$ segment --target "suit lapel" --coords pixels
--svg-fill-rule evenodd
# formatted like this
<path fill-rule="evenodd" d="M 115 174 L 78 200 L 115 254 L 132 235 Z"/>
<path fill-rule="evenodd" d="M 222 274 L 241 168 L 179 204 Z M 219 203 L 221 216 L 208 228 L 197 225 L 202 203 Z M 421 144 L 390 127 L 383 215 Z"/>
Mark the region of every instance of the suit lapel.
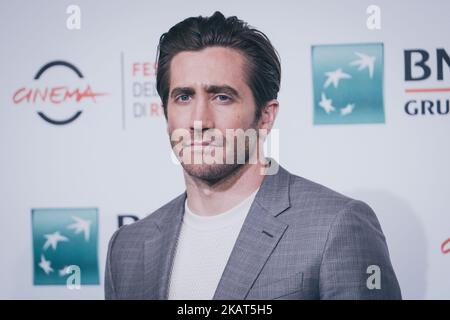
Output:
<path fill-rule="evenodd" d="M 257 194 L 243 225 L 214 295 L 213 299 L 245 299 L 263 267 L 286 230 L 288 225 L 276 219 L 276 216 L 285 210 L 289 207 L 289 182 L 290 174 L 280 166 L 277 174 L 265 176 L 262 184 Z"/>
<path fill-rule="evenodd" d="M 177 240 L 181 229 L 182 220 L 184 212 L 184 203 L 186 196 L 185 192 L 174 200 L 172 204 L 162 214 L 160 220 L 156 222 L 157 228 L 157 234 L 152 235 L 152 237 L 146 240 L 144 244 L 144 299 L 167 299 L 171 268 L 175 253 Z"/>

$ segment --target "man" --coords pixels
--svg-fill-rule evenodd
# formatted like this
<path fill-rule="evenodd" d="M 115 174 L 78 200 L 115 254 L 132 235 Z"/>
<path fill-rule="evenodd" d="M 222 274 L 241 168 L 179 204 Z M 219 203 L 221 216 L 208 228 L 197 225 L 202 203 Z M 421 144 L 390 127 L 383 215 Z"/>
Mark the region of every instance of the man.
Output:
<path fill-rule="evenodd" d="M 278 110 L 277 94 L 279 90 L 281 69 L 277 53 L 266 36 L 235 17 L 225 18 L 219 11 L 208 17 L 191 17 L 177 24 L 160 38 L 157 77 L 157 89 L 162 101 L 172 146 L 183 167 L 186 191 L 142 220 L 119 229 L 109 242 L 105 280 L 106 299 L 401 299 L 400 289 L 391 264 L 385 239 L 375 214 L 367 204 L 347 197 L 320 185 L 290 173 L 273 160 L 263 156 L 261 142 L 273 126 Z M 249 138 L 239 145 L 235 143 L 252 130 L 257 134 L 257 142 Z M 235 135 L 227 135 L 226 130 L 231 130 Z"/>

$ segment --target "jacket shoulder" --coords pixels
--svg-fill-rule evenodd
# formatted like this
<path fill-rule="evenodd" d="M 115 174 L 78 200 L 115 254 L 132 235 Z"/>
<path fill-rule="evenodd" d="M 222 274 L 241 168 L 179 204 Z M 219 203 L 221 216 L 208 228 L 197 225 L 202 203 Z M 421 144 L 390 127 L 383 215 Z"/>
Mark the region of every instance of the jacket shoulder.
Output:
<path fill-rule="evenodd" d="M 290 181 L 290 207 L 286 213 L 285 218 L 291 223 L 311 228 L 317 231 L 322 230 L 326 234 L 334 223 L 340 220 L 339 216 L 344 216 L 355 221 L 366 220 L 380 229 L 378 220 L 374 211 L 366 202 L 352 198 L 320 184 L 296 175 L 291 174 Z"/>
<path fill-rule="evenodd" d="M 291 174 L 290 181 L 290 202 L 292 207 L 301 207 L 305 210 L 313 210 L 318 214 L 334 214 L 356 199 L 352 198 L 323 185 L 294 174 Z"/>
<path fill-rule="evenodd" d="M 141 241 L 146 239 L 152 234 L 152 230 L 159 228 L 158 223 L 162 220 L 168 215 L 175 213 L 184 197 L 184 193 L 183 193 L 149 214 L 144 218 L 130 224 L 122 226 L 116 233 L 114 237 L 116 242 L 127 241 Z"/>

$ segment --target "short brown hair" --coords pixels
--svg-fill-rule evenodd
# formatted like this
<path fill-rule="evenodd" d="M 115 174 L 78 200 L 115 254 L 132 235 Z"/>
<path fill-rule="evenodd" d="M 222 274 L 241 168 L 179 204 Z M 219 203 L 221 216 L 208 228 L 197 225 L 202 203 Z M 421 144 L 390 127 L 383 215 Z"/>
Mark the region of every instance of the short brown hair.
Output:
<path fill-rule="evenodd" d="M 157 69 L 157 78 L 156 87 L 162 102 L 164 113 L 167 120 L 167 106 L 170 83 L 170 64 L 173 57 L 178 53 L 184 51 L 198 51 L 207 47 L 218 46 L 236 49 L 242 53 L 246 59 L 246 67 L 247 83 L 251 90 L 256 104 L 256 121 L 261 115 L 261 109 L 269 100 L 276 99 L 280 88 L 281 72 L 281 66 L 278 54 L 266 35 L 235 16 L 226 18 L 221 12 L 217 11 L 210 17 L 190 17 L 178 23 L 160 37 L 158 46 Z"/>

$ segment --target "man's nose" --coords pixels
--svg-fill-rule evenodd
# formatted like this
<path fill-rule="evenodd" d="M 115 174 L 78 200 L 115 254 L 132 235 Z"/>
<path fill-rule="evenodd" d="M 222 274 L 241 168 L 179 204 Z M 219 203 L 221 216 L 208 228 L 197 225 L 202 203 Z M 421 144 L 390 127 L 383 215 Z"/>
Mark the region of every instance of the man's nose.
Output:
<path fill-rule="evenodd" d="M 198 97 L 195 101 L 192 111 L 190 125 L 191 130 L 195 131 L 199 131 L 199 124 L 201 124 L 202 131 L 209 129 L 214 128 L 214 114 L 210 104 L 207 97 Z"/>

